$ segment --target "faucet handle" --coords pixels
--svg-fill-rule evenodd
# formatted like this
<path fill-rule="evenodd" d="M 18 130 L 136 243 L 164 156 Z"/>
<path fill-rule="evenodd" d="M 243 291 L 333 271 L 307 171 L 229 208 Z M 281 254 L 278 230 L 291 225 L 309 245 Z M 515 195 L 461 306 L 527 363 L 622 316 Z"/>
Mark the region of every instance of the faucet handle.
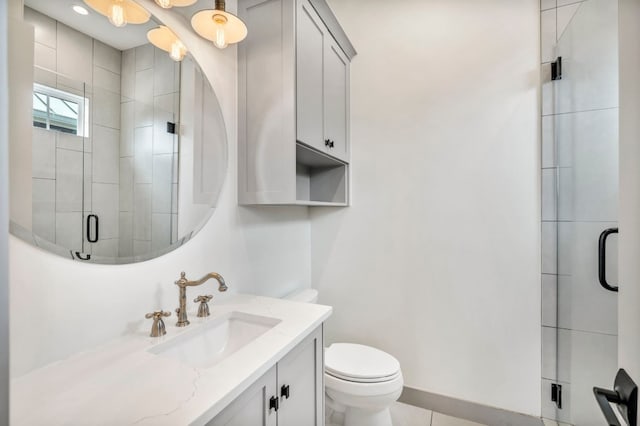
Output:
<path fill-rule="evenodd" d="M 153 337 L 158 337 L 162 336 L 166 334 L 166 330 L 164 322 L 162 318 L 164 317 L 168 317 L 172 314 L 170 312 L 159 310 L 161 311 L 155 311 L 151 313 L 147 313 L 145 316 L 146 319 L 152 319 L 153 317 L 153 322 L 151 331 L 150 336 Z"/>
<path fill-rule="evenodd" d="M 208 317 L 210 314 L 208 303 L 214 297 L 211 295 L 200 295 L 194 299 L 194 302 L 198 303 L 199 302 L 200 304 L 198 310 L 197 318 L 198 317 Z"/>
<path fill-rule="evenodd" d="M 150 319 L 152 318 L 157 319 L 161 319 L 161 317 L 168 317 L 172 314 L 170 312 L 159 310 L 161 311 L 155 311 L 151 313 L 147 313 L 145 316 L 146 319 Z"/>

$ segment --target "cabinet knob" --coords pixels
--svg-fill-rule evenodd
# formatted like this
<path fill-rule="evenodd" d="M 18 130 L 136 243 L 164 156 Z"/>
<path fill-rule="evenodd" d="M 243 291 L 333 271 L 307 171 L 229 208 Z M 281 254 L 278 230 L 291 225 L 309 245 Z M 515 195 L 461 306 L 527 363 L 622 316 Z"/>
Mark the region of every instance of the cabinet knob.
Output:
<path fill-rule="evenodd" d="M 287 399 L 289 399 L 290 393 L 290 389 L 289 385 L 283 385 L 281 388 L 281 397 L 283 397 Z"/>
<path fill-rule="evenodd" d="M 329 139 L 325 139 L 325 146 L 328 146 L 326 147 L 330 146 L 331 141 Z"/>
<path fill-rule="evenodd" d="M 329 147 L 332 148 L 334 148 L 334 141 L 330 141 Z"/>
<path fill-rule="evenodd" d="M 277 412 L 279 408 L 279 400 L 277 397 L 273 396 L 272 396 L 269 401 L 269 410 L 273 409 Z"/>

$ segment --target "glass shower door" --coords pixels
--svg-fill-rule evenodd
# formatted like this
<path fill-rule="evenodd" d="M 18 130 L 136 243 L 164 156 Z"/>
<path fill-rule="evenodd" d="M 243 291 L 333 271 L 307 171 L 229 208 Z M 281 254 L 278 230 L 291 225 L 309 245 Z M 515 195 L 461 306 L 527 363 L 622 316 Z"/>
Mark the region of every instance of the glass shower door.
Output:
<path fill-rule="evenodd" d="M 604 230 L 617 228 L 618 212 L 618 83 L 617 0 L 586 0 L 573 6 L 573 16 L 559 38 L 556 52 L 562 63 L 562 77 L 553 83 L 553 110 L 549 117 L 555 133 L 555 167 L 551 170 L 555 183 L 555 197 L 556 273 L 554 277 L 557 304 L 554 327 L 545 327 L 545 352 L 555 352 L 555 359 L 547 360 L 543 370 L 552 376 L 546 385 L 554 387 L 552 391 L 543 389 L 543 406 L 549 406 L 544 396 L 555 396 L 554 411 L 542 413 L 560 422 L 583 426 L 601 426 L 604 420 L 593 395 L 593 386 L 610 388 L 617 369 L 617 294 L 600 285 L 599 274 L 604 274 L 610 286 L 617 286 L 617 234 L 611 233 L 606 242 L 606 263 L 599 266 L 599 240 Z"/>
<path fill-rule="evenodd" d="M 48 69 L 36 66 L 34 70 L 33 100 L 32 161 L 32 185 L 33 189 L 32 208 L 32 229 L 34 241 L 40 246 L 74 257 L 88 258 L 91 252 L 86 225 L 91 208 L 92 191 L 91 184 L 91 168 L 92 160 L 90 118 L 92 106 L 90 100 L 92 94 L 90 85 Z"/>

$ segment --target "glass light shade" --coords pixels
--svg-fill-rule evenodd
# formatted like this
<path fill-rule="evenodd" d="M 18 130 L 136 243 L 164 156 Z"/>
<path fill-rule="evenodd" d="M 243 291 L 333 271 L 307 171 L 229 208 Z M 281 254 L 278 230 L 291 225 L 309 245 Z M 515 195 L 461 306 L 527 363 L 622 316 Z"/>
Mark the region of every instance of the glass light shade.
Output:
<path fill-rule="evenodd" d="M 108 18 L 113 25 L 118 26 L 122 26 L 128 23 L 133 24 L 142 24 L 148 22 L 150 18 L 150 14 L 143 8 L 131 0 L 84 0 L 84 3 L 91 7 L 94 10 Z"/>
<path fill-rule="evenodd" d="M 165 26 L 160 26 L 149 31 L 147 35 L 148 40 L 155 46 L 160 49 L 169 53 L 170 57 L 175 61 L 181 61 L 187 53 L 187 49 L 175 33 Z"/>
<path fill-rule="evenodd" d="M 108 18 L 111 23 L 112 24 L 117 27 L 122 27 L 126 25 L 125 14 L 124 7 L 120 4 L 115 2 L 110 6 Z"/>
<path fill-rule="evenodd" d="M 223 48 L 230 44 L 237 43 L 243 40 L 247 35 L 247 28 L 243 21 L 234 15 L 222 10 L 202 10 L 193 16 L 191 22 L 192 26 L 197 33 L 202 37 L 213 42 L 218 48 Z"/>
<path fill-rule="evenodd" d="M 156 4 L 157 4 L 161 7 L 167 9 L 173 7 L 184 7 L 189 6 L 195 3 L 196 3 L 197 0 L 155 0 Z"/>

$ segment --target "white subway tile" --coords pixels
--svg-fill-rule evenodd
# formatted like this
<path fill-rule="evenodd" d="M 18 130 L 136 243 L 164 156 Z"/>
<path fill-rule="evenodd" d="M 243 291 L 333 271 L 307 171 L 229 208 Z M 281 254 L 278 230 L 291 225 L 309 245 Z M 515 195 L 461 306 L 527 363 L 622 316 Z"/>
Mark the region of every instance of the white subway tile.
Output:
<path fill-rule="evenodd" d="M 120 166 L 119 170 L 120 176 L 119 181 L 120 179 L 119 203 L 121 212 L 133 212 L 133 157 L 124 157 L 120 159 Z"/>
<path fill-rule="evenodd" d="M 152 251 L 157 251 L 165 249 L 171 245 L 171 214 L 164 214 L 152 213 L 152 236 L 151 245 Z"/>
<path fill-rule="evenodd" d="M 94 40 L 94 55 L 93 64 L 110 71 L 119 75 L 121 73 L 122 57 L 121 51 L 105 44 L 97 40 Z"/>
<path fill-rule="evenodd" d="M 133 213 L 129 212 L 123 213 L 122 211 L 119 216 L 119 251 L 118 255 L 121 257 L 128 257 L 133 256 Z"/>
<path fill-rule="evenodd" d="M 121 120 L 120 143 L 120 157 L 134 156 L 134 141 L 135 121 L 134 112 L 135 110 L 133 101 L 121 103 Z"/>
<path fill-rule="evenodd" d="M 100 239 L 114 239 L 119 237 L 119 230 L 118 226 L 119 216 L 119 185 L 113 184 L 93 183 L 92 187 L 93 195 L 93 213 L 99 216 L 99 235 Z"/>
<path fill-rule="evenodd" d="M 119 156 L 120 134 L 118 130 L 96 125 L 93 125 L 93 181 L 101 183 L 113 183 L 117 184 L 119 181 Z"/>
<path fill-rule="evenodd" d="M 541 60 L 543 63 L 555 60 L 556 31 L 556 9 L 552 9 L 541 12 Z"/>
<path fill-rule="evenodd" d="M 172 189 L 172 175 L 173 163 L 172 165 L 173 154 L 164 154 L 162 155 L 153 155 L 153 172 L 152 213 L 158 213 L 171 214 Z"/>
<path fill-rule="evenodd" d="M 93 123 L 99 125 L 116 129 L 120 129 L 120 106 L 121 104 L 119 95 L 99 87 L 95 87 L 92 106 L 93 112 Z"/>
<path fill-rule="evenodd" d="M 94 87 L 99 87 L 114 93 L 120 94 L 121 90 L 121 79 L 120 75 L 113 72 L 104 68 L 98 66 L 94 66 L 94 78 L 93 83 Z"/>
<path fill-rule="evenodd" d="M 32 177 L 36 178 L 55 179 L 56 155 L 56 132 L 34 127 L 32 130 Z"/>
<path fill-rule="evenodd" d="M 542 326 L 542 378 L 550 380 L 557 380 L 557 328 Z"/>
<path fill-rule="evenodd" d="M 34 39 L 36 43 L 40 43 L 55 49 L 57 45 L 56 26 L 56 21 L 49 17 L 28 7 L 24 7 L 24 21 L 34 26 Z"/>
<path fill-rule="evenodd" d="M 556 187 L 556 169 L 542 169 L 542 221 L 553 221 L 557 220 Z"/>
<path fill-rule="evenodd" d="M 82 212 L 56 212 L 56 244 L 67 249 L 75 251 L 82 251 L 83 227 Z"/>
<path fill-rule="evenodd" d="M 139 46 L 135 48 L 135 70 L 140 71 L 148 69 L 153 68 L 154 60 L 154 49 L 153 45 L 149 44 L 144 44 L 146 45 Z"/>
<path fill-rule="evenodd" d="M 151 209 L 152 191 L 152 184 L 134 184 L 134 203 L 133 226 L 133 236 L 134 240 L 142 240 L 151 242 L 151 227 L 152 213 Z M 135 243 L 134 245 L 134 253 L 135 251 Z"/>
<path fill-rule="evenodd" d="M 32 220 L 32 229 L 33 233 L 46 240 L 55 243 L 55 218 L 55 180 L 49 179 L 32 179 Z"/>
<path fill-rule="evenodd" d="M 542 325 L 549 327 L 558 327 L 557 317 L 558 283 L 558 275 L 542 274 Z"/>
<path fill-rule="evenodd" d="M 152 127 L 135 128 L 134 145 L 134 183 L 152 183 L 153 175 L 153 156 L 152 152 L 153 140 L 153 134 Z"/>
<path fill-rule="evenodd" d="M 122 52 L 122 60 L 121 83 L 121 93 L 123 101 L 129 101 L 135 99 L 135 78 L 136 74 L 135 69 L 135 49 L 129 49 Z"/>
<path fill-rule="evenodd" d="M 34 43 L 34 65 L 50 70 L 55 71 L 57 67 L 56 49 L 50 47 L 43 44 L 38 43 Z"/>
<path fill-rule="evenodd" d="M 83 153 L 81 152 L 62 149 L 56 149 L 56 212 L 81 212 L 83 196 L 82 188 L 83 182 Z"/>
<path fill-rule="evenodd" d="M 551 9 L 556 7 L 556 0 L 540 0 L 540 6 L 541 10 L 546 10 Z"/>
<path fill-rule="evenodd" d="M 602 333 L 617 334 L 617 293 L 610 292 L 601 287 L 598 278 L 598 241 L 601 233 L 605 228 L 615 227 L 617 223 L 579 222 L 559 224 L 559 237 L 562 244 L 560 258 L 563 275 L 558 277 L 558 325 L 563 328 L 583 330 Z M 618 258 L 617 249 L 617 235 L 611 235 L 607 243 L 607 279 L 611 285 L 618 285 L 617 262 Z"/>
<path fill-rule="evenodd" d="M 57 23 L 57 30 L 57 71 L 78 82 L 90 83 L 92 80 L 93 62 L 92 64 L 93 48 L 92 38 L 63 24 Z"/>
<path fill-rule="evenodd" d="M 553 167 L 557 166 L 556 157 L 556 151 L 555 118 L 554 116 L 542 116 L 542 168 Z"/>

